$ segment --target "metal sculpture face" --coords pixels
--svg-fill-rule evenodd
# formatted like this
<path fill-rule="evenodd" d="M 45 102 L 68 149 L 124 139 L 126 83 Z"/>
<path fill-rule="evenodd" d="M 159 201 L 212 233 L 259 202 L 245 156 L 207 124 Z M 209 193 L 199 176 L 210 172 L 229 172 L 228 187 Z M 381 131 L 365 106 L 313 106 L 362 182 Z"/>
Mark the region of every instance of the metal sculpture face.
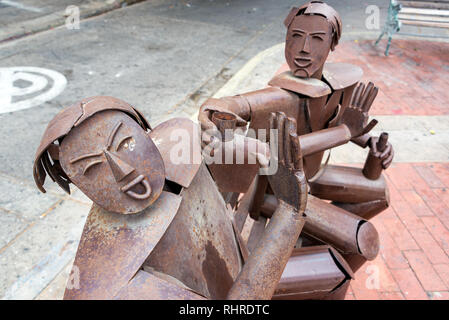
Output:
<path fill-rule="evenodd" d="M 299 15 L 294 18 L 288 28 L 286 42 L 285 54 L 287 63 L 294 76 L 306 78 L 311 77 L 321 69 L 324 64 L 331 49 L 333 39 L 333 34 L 332 27 L 326 18 L 320 15 Z"/>
<path fill-rule="evenodd" d="M 62 168 L 72 182 L 92 200 L 100 206 L 107 210 L 126 214 L 137 213 L 151 205 L 159 196 L 162 191 L 165 179 L 164 166 L 162 158 L 157 148 L 143 128 L 133 119 L 125 113 L 117 110 L 106 110 L 95 114 L 70 131 L 61 143 L 59 156 Z"/>

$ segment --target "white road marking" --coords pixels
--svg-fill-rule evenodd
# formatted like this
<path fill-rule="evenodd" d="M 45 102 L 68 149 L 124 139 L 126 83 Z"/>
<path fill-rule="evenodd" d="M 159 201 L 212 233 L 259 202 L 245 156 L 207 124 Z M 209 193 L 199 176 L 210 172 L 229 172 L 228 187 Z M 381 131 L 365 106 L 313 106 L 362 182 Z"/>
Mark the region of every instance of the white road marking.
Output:
<path fill-rule="evenodd" d="M 24 5 L 15 1 L 7 0 L 0 0 L 0 4 L 3 4 L 8 6 L 13 7 L 24 10 L 39 13 L 44 11 L 42 9 L 30 6 Z"/>
<path fill-rule="evenodd" d="M 37 67 L 11 67 L 7 68 L 0 68 L 0 113 L 12 112 L 38 106 L 47 101 L 51 100 L 57 96 L 65 89 L 67 82 L 66 78 L 60 73 L 56 71 Z M 15 81 L 21 80 L 31 84 L 23 88 L 15 86 Z M 13 102 L 13 97 L 19 97 L 29 95 L 32 96 L 26 99 Z M 45 91 L 39 92 L 48 87 L 48 78 L 52 79 L 52 85 Z"/>

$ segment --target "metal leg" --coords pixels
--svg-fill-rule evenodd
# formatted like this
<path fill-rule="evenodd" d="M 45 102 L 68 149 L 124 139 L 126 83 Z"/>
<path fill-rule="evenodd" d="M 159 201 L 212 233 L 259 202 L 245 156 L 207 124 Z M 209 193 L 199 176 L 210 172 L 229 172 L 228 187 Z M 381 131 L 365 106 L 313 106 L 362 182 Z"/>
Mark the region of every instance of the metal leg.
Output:
<path fill-rule="evenodd" d="M 385 31 L 383 31 L 378 38 L 375 43 L 375 45 L 378 45 L 379 42 L 384 35 L 385 33 Z"/>
<path fill-rule="evenodd" d="M 391 45 L 392 36 L 389 36 L 389 37 L 385 53 L 385 56 L 388 56 L 389 54 L 390 45 Z"/>

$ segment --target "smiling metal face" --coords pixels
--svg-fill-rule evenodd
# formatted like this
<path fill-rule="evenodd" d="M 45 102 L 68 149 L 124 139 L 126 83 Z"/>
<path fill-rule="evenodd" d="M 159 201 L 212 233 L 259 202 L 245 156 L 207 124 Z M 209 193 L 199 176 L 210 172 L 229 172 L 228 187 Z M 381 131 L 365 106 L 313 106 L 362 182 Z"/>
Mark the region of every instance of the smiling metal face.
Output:
<path fill-rule="evenodd" d="M 295 76 L 304 78 L 313 76 L 324 64 L 331 49 L 332 39 L 332 27 L 324 16 L 317 15 L 299 15 L 294 18 L 288 28 L 286 41 L 285 56 L 291 71 Z"/>
<path fill-rule="evenodd" d="M 80 188 L 88 197 L 100 206 L 107 210 L 120 213 L 129 214 L 139 212 L 146 208 L 157 199 L 162 191 L 165 179 L 164 165 L 160 153 L 148 135 L 138 123 L 124 112 L 113 110 L 108 110 L 97 113 L 74 128 L 69 133 L 63 140 L 60 147 L 60 159 L 63 170 L 74 184 Z"/>

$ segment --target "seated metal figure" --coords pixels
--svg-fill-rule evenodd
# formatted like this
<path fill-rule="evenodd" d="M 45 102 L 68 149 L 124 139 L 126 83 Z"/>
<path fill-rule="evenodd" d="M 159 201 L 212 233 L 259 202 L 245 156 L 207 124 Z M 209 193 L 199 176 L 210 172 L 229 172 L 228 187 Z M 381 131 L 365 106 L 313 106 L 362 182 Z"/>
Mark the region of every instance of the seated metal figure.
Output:
<path fill-rule="evenodd" d="M 367 259 L 375 259 L 379 246 L 377 231 L 367 220 L 389 207 L 389 198 L 386 183 L 380 172 L 391 164 L 393 157 L 393 149 L 383 136 L 382 142 L 367 133 L 377 124 L 376 120 L 368 121 L 368 112 L 379 90 L 371 82 L 366 86 L 359 82 L 363 73 L 359 67 L 344 63 L 325 63 L 330 51 L 335 49 L 340 38 L 342 26 L 338 13 L 331 7 L 321 1 L 312 1 L 290 11 L 284 23 L 287 28 L 285 55 L 290 70 L 274 77 L 267 88 L 234 96 L 208 100 L 200 107 L 199 118 L 204 135 L 203 147 L 215 138 L 207 133 L 221 128 L 214 118 L 215 113 L 228 113 L 237 119 L 235 126 L 243 128 L 248 125 L 258 135 L 258 130 L 271 128 L 268 120 L 271 113 L 277 112 L 278 122 L 293 121 L 297 124 L 297 133 L 304 160 L 304 169 L 310 189 L 306 213 L 307 218 L 303 233 L 319 242 L 330 244 L 344 254 L 355 271 Z M 240 231 L 248 214 L 255 220 L 262 220 L 262 227 L 278 205 L 266 176 L 256 176 L 256 171 L 247 169 L 247 164 L 230 166 L 213 164 L 209 168 L 221 192 L 246 193 L 237 203 L 232 203 L 236 208 L 236 223 Z M 370 146 L 370 152 L 364 170 L 327 164 L 327 160 L 322 163 L 325 151 L 350 141 L 364 148 Z M 236 196 L 227 198 L 236 201 Z M 332 200 L 331 204 L 321 200 Z"/>
<path fill-rule="evenodd" d="M 303 293 L 316 286 L 322 296 L 330 296 L 333 289 L 348 281 L 347 267 L 341 256 L 327 247 L 310 251 L 293 248 L 304 224 L 304 212 L 307 193 L 301 158 L 291 161 L 293 153 L 299 153 L 299 145 L 294 143 L 280 158 L 283 176 L 275 175 L 270 178 L 274 186 L 280 185 L 280 179 L 288 178 L 292 187 L 290 193 L 273 186 L 279 204 L 272 214 L 270 229 L 250 257 L 234 226 L 231 215 L 206 167 L 202 162 L 198 127 L 188 119 L 176 118 L 162 123 L 153 129 L 137 110 L 125 102 L 111 97 L 93 97 L 81 101 L 63 110 L 49 123 L 36 154 L 33 172 L 37 186 L 42 191 L 47 174 L 70 194 L 70 183 L 74 184 L 94 202 L 86 220 L 72 270 L 78 281 L 77 285 L 67 285 L 64 299 L 237 299 L 242 298 L 271 299 L 276 289 L 284 295 Z M 304 276 L 298 281 L 280 281 L 281 275 L 291 256 L 290 268 L 299 268 Z M 306 266 L 318 256 L 326 262 L 318 272 L 308 273 Z M 285 139 L 295 136 L 296 128 L 286 131 Z M 173 159 L 180 151 L 183 159 Z M 317 281 L 317 273 L 323 277 Z"/>

